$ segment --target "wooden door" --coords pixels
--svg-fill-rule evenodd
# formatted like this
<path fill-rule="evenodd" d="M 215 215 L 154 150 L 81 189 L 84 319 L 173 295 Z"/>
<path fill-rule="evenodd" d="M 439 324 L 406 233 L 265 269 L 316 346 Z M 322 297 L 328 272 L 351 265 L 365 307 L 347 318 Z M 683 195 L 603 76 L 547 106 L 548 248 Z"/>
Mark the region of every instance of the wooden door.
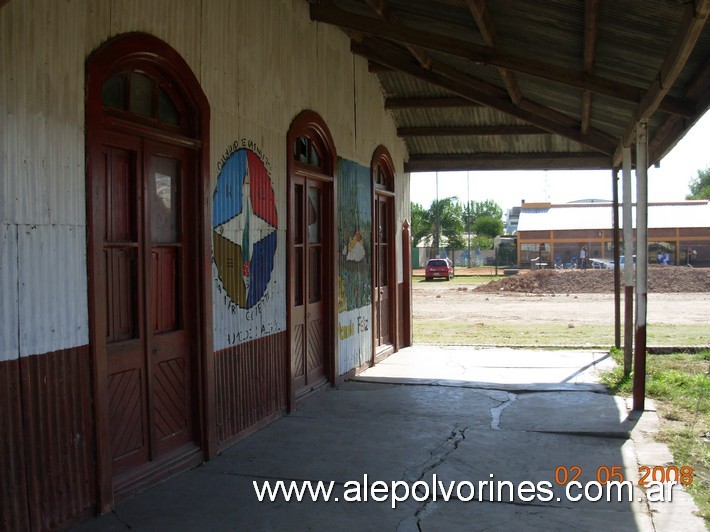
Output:
<path fill-rule="evenodd" d="M 293 283 L 291 308 L 292 360 L 292 371 L 293 387 L 297 398 L 327 382 L 327 368 L 325 350 L 327 343 L 329 323 L 329 309 L 327 298 L 329 292 L 330 272 L 327 262 L 330 236 L 332 229 L 326 225 L 328 208 L 326 202 L 329 191 L 328 184 L 296 174 L 292 180 L 292 204 L 290 224 L 293 229 L 292 267 Z"/>
<path fill-rule="evenodd" d="M 95 297 L 105 300 L 105 321 L 97 316 L 97 351 L 106 355 L 109 439 L 114 487 L 141 476 L 141 472 L 158 467 L 163 460 L 177 449 L 186 445 L 194 448 L 192 422 L 193 408 L 192 373 L 195 331 L 191 324 L 199 320 L 188 315 L 188 309 L 194 308 L 190 287 L 198 284 L 187 262 L 193 247 L 188 233 L 189 207 L 187 184 L 194 178 L 192 157 L 188 150 L 146 141 L 139 138 L 111 134 L 102 147 L 102 164 L 95 168 L 92 178 L 98 181 L 93 188 L 102 198 L 94 203 L 93 224 L 103 225 L 103 246 L 104 267 L 98 271 Z"/>
<path fill-rule="evenodd" d="M 377 194 L 375 199 L 374 264 L 374 293 L 373 302 L 375 346 L 376 353 L 391 348 L 393 341 L 392 323 L 393 319 L 392 305 L 393 299 L 393 265 L 391 255 L 394 248 L 394 243 L 392 239 L 392 198 L 387 195 Z"/>

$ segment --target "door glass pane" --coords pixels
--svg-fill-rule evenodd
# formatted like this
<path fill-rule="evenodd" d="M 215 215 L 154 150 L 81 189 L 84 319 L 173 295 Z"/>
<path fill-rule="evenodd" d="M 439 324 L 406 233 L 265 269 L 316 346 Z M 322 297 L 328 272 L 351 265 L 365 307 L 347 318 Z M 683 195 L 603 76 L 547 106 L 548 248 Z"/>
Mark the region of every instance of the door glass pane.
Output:
<path fill-rule="evenodd" d="M 148 77 L 142 74 L 136 73 L 131 74 L 130 93 L 130 110 L 135 114 L 150 118 L 153 117 L 153 81 Z"/>
<path fill-rule="evenodd" d="M 169 96 L 164 90 L 160 89 L 159 92 L 159 118 L 161 122 L 173 125 L 179 125 L 179 111 Z"/>
<path fill-rule="evenodd" d="M 105 248 L 104 255 L 105 261 L 104 265 L 106 282 L 107 342 L 113 342 L 122 341 L 138 337 L 137 316 L 137 268 L 135 248 L 129 247 Z"/>
<path fill-rule="evenodd" d="M 380 242 L 384 243 L 388 243 L 388 226 L 387 207 L 386 203 L 383 201 L 379 203 L 379 236 Z"/>
<path fill-rule="evenodd" d="M 153 173 L 148 185 L 148 192 L 150 204 L 151 234 L 153 243 L 172 243 L 177 242 L 179 237 L 178 228 L 178 216 L 179 196 L 178 182 L 179 160 L 154 156 L 152 160 Z"/>
<path fill-rule="evenodd" d="M 121 110 L 125 110 L 126 106 L 126 79 L 123 74 L 119 74 L 112 77 L 105 82 L 102 88 L 102 102 L 105 106 Z"/>
<path fill-rule="evenodd" d="M 322 256 L 320 247 L 313 247 L 309 249 L 308 277 L 309 276 L 308 284 L 309 298 L 309 303 L 313 303 L 321 300 L 321 281 L 322 269 L 321 262 Z"/>
<path fill-rule="evenodd" d="M 303 306 L 303 264 L 304 256 L 302 247 L 295 248 L 295 253 L 294 292 L 294 302 L 295 306 Z"/>
<path fill-rule="evenodd" d="M 105 239 L 109 242 L 121 242 L 136 241 L 136 211 L 135 204 L 136 200 L 135 159 L 129 150 L 111 149 L 108 154 L 108 159 L 107 163 L 109 167 L 106 173 L 106 192 L 104 210 L 105 214 Z"/>
<path fill-rule="evenodd" d="M 294 240 L 296 244 L 303 244 L 304 240 L 303 235 L 303 210 L 304 206 L 303 201 L 303 185 L 296 183 L 294 191 Z"/>
<path fill-rule="evenodd" d="M 383 244 L 378 247 L 378 259 L 379 281 L 379 286 L 382 287 L 387 286 L 387 272 L 388 268 L 387 255 L 387 245 Z"/>
<path fill-rule="evenodd" d="M 307 210 L 308 222 L 308 243 L 312 244 L 321 242 L 321 226 L 320 222 L 321 214 L 321 193 L 319 189 L 314 187 L 308 187 L 308 194 Z"/>
<path fill-rule="evenodd" d="M 178 329 L 179 305 L 178 275 L 179 251 L 176 247 L 156 247 L 152 250 L 151 273 L 151 299 L 152 305 L 151 312 L 153 332 L 164 332 Z"/>

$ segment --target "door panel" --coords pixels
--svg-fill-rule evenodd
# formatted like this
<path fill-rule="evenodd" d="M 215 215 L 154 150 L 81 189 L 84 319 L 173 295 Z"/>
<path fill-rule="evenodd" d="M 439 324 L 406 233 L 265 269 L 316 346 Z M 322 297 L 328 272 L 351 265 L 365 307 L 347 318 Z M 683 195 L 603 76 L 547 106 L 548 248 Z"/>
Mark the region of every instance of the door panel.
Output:
<path fill-rule="evenodd" d="M 191 351 L 184 306 L 188 293 L 188 281 L 184 264 L 184 250 L 188 245 L 182 212 L 186 206 L 182 195 L 188 158 L 183 150 L 152 143 L 146 145 L 146 152 L 150 154 L 146 183 L 146 205 L 150 212 L 146 215 L 150 228 L 144 232 L 150 236 L 151 263 L 150 268 L 150 289 L 145 292 L 151 303 L 149 346 L 151 402 L 153 449 L 154 455 L 159 456 L 191 440 Z"/>
<path fill-rule="evenodd" d="M 375 248 L 374 303 L 375 345 L 378 349 L 388 347 L 393 343 L 391 327 L 392 323 L 392 305 L 391 292 L 393 288 L 393 276 L 391 256 L 393 243 L 391 234 L 392 226 L 392 198 L 388 196 L 377 195 L 375 202 Z"/>
<path fill-rule="evenodd" d="M 324 222 L 324 198 L 326 186 L 322 182 L 295 175 L 291 183 L 293 203 L 291 223 L 294 228 L 292 258 L 293 284 L 291 314 L 292 340 L 292 378 L 296 397 L 324 383 L 326 379 L 325 351 L 327 319 L 324 295 L 328 293 L 328 278 L 326 264 L 326 243 L 330 230 Z"/>
<path fill-rule="evenodd" d="M 109 428 L 109 443 L 114 478 L 160 459 L 167 453 L 192 440 L 191 336 L 184 313 L 188 307 L 190 279 L 184 260 L 191 246 L 184 225 L 187 218 L 183 212 L 187 207 L 182 191 L 191 162 L 188 150 L 148 142 L 135 138 L 116 135 L 102 149 L 104 193 L 100 217 L 104 223 L 102 280 L 96 286 L 104 286 L 106 317 L 104 351 L 106 355 Z"/>

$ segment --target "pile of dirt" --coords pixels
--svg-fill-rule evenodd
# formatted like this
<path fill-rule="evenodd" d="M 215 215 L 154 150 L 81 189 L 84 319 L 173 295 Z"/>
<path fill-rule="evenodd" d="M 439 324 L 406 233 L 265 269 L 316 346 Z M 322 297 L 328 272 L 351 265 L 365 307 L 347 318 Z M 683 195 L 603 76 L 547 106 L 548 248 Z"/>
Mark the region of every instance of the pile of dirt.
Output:
<path fill-rule="evenodd" d="M 474 290 L 484 292 L 506 292 L 560 294 L 577 293 L 605 293 L 614 291 L 614 270 L 549 270 L 527 271 L 479 286 Z M 659 293 L 685 293 L 710 292 L 710 270 L 685 267 L 660 267 L 650 266 L 648 272 L 648 291 Z M 622 291 L 624 284 L 623 271 L 621 277 Z"/>

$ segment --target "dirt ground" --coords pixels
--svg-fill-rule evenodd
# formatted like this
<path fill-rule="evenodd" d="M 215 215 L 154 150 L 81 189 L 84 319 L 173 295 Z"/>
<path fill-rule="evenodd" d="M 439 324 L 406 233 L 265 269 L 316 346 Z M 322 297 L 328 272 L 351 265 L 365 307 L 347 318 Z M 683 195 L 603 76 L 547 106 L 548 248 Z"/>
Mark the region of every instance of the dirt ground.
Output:
<path fill-rule="evenodd" d="M 436 280 L 432 282 L 418 281 L 413 282 L 413 319 L 458 319 L 474 325 L 506 322 L 541 323 L 558 322 L 614 325 L 613 270 L 564 271 L 542 270 L 535 272 L 527 272 L 478 286 Z M 649 268 L 648 323 L 710 325 L 710 271 L 681 267 Z M 707 340 L 710 345 L 710 327 Z M 622 316 L 624 309 L 622 296 Z"/>

